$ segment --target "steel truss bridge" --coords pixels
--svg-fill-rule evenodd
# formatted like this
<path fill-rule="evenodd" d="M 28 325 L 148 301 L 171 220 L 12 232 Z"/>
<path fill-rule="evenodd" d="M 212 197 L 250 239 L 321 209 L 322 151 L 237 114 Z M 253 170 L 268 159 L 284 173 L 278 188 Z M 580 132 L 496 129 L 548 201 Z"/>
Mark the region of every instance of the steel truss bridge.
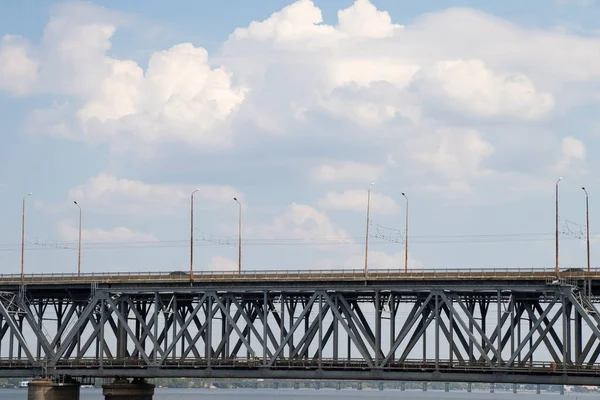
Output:
<path fill-rule="evenodd" d="M 268 271 L 197 273 L 192 277 L 183 273 L 131 273 L 81 274 L 0 275 L 0 377 L 52 376 L 149 378 L 154 377 L 174 377 L 434 381 L 597 385 L 600 381 L 600 315 L 598 311 L 600 271 L 586 272 L 568 270 L 557 278 L 553 270 L 486 270 L 400 271 L 394 270 L 352 271 Z"/>

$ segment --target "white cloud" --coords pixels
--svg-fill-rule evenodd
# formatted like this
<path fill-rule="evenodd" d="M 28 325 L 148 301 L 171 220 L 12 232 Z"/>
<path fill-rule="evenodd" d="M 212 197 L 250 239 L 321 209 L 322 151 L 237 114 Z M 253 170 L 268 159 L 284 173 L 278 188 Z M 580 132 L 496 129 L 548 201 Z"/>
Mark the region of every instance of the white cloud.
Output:
<path fill-rule="evenodd" d="M 436 62 L 431 68 L 426 68 L 417 80 L 417 86 L 429 96 L 458 110 L 480 117 L 516 117 L 526 119 L 536 119 L 547 115 L 553 110 L 555 102 L 551 93 L 538 93 L 531 79 L 519 73 L 496 75 L 488 68 L 482 60 L 472 60 L 448 60 Z"/>
<path fill-rule="evenodd" d="M 385 11 L 379 11 L 369 0 L 356 0 L 354 4 L 346 9 L 338 11 L 338 30 L 349 35 L 372 38 L 384 38 L 392 36 L 398 30 L 404 27 L 397 24 L 392 24 L 390 14 Z"/>
<path fill-rule="evenodd" d="M 321 182 L 369 182 L 378 180 L 384 171 L 384 166 L 348 161 L 346 162 L 331 164 L 327 164 L 314 168 L 311 172 L 314 179 Z"/>
<path fill-rule="evenodd" d="M 238 265 L 237 261 L 226 257 L 220 256 L 213 256 L 208 266 L 208 271 L 238 271 Z"/>
<path fill-rule="evenodd" d="M 150 184 L 139 181 L 120 178 L 104 173 L 91 178 L 87 183 L 70 190 L 68 194 L 69 199 L 76 201 L 84 208 L 92 208 L 94 212 L 111 213 L 117 214 L 158 215 L 170 214 L 180 211 L 189 200 L 192 191 L 198 188 L 195 198 L 199 203 L 203 202 L 216 203 L 231 202 L 233 197 L 241 197 L 240 193 L 228 186 L 204 185 L 195 186 L 187 184 Z"/>
<path fill-rule="evenodd" d="M 582 141 L 571 136 L 568 136 L 562 139 L 560 150 L 560 158 L 555 169 L 559 172 L 567 172 L 569 169 L 572 172 L 576 172 L 575 168 L 582 165 L 586 158 L 586 146 Z"/>
<path fill-rule="evenodd" d="M 409 163 L 418 162 L 418 170 L 422 174 L 432 172 L 443 181 L 442 185 L 432 183 L 426 186 L 431 189 L 447 193 L 452 196 L 459 194 L 468 194 L 471 190 L 471 181 L 490 175 L 492 172 L 481 164 L 494 153 L 494 147 L 488 142 L 483 139 L 482 134 L 475 130 L 467 129 L 436 129 L 432 133 L 418 137 L 410 141 L 404 151 Z"/>
<path fill-rule="evenodd" d="M 320 207 L 328 209 L 354 211 L 359 212 L 366 212 L 368 199 L 367 190 L 349 190 L 341 192 L 336 192 L 332 191 L 327 193 L 318 203 Z M 370 207 L 372 213 L 387 214 L 393 214 L 398 212 L 399 208 L 397 204 L 392 198 L 372 191 L 371 194 L 371 203 Z"/>
<path fill-rule="evenodd" d="M 308 205 L 292 203 L 284 213 L 275 217 L 271 223 L 267 225 L 259 225 L 248 229 L 249 233 L 262 237 L 275 238 L 281 237 L 306 240 L 313 239 L 330 239 L 342 242 L 349 242 L 349 238 L 346 232 L 333 224 L 325 213 L 319 211 L 313 207 Z"/>
<path fill-rule="evenodd" d="M 121 22 L 118 17 L 95 5 L 82 3 L 53 8 L 52 17 L 45 30 L 43 39 L 37 50 L 38 58 L 30 61 L 23 46 L 1 46 L 0 87 L 10 85 L 12 91 L 24 91 L 39 63 L 40 75 L 37 91 L 71 95 L 70 99 L 63 104 L 40 110 L 30 122 L 32 130 L 38 130 L 68 138 L 89 141 L 109 141 L 123 147 L 125 137 L 130 150 L 138 150 L 140 144 L 150 145 L 157 142 L 172 141 L 196 144 L 202 149 L 212 149 L 230 145 L 231 135 L 225 124 L 230 116 L 244 100 L 246 89 L 233 84 L 229 73 L 222 67 L 211 68 L 206 50 L 187 43 L 178 44 L 166 50 L 152 53 L 146 71 L 132 60 L 114 58 L 107 55 L 111 47 L 111 40 Z M 67 115 L 56 113 L 68 105 L 70 110 Z"/>
<path fill-rule="evenodd" d="M 24 41 L 17 37 L 6 35 L 0 39 L 0 90 L 4 89 L 16 95 L 24 95 L 31 91 L 37 79 L 37 72 L 38 66 L 36 61 L 31 57 L 29 47 Z"/>
<path fill-rule="evenodd" d="M 153 242 L 158 241 L 158 238 L 152 234 L 135 231 L 125 227 L 116 227 L 110 230 L 98 229 L 82 229 L 82 241 L 85 247 L 85 242 L 94 243 L 138 242 Z M 60 222 L 58 226 L 58 232 L 62 240 L 72 241 L 77 240 L 79 233 L 78 227 L 71 221 L 65 221 Z"/>

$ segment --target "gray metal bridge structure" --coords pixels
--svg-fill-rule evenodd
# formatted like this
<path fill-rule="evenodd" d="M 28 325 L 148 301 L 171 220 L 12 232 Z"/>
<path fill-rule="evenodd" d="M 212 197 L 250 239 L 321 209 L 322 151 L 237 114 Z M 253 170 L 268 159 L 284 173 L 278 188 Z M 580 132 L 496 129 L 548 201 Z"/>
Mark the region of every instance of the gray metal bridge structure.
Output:
<path fill-rule="evenodd" d="M 557 276 L 554 269 L 463 269 L 434 271 L 358 270 L 198 272 L 191 277 L 184 273 L 119 273 L 0 275 L 0 377 L 31 377 L 54 379 L 69 377 L 75 383 L 87 378 L 116 378 L 116 382 L 145 385 L 144 378 L 161 377 L 233 378 L 520 383 L 569 385 L 600 385 L 600 296 L 600 271 L 565 270 Z"/>

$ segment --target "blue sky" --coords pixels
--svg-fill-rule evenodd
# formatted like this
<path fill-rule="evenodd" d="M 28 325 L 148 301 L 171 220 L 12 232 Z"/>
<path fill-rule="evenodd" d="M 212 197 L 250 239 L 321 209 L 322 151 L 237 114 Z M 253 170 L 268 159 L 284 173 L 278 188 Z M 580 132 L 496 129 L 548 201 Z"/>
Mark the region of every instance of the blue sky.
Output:
<path fill-rule="evenodd" d="M 196 187 L 196 268 L 200 270 L 237 268 L 237 196 L 244 202 L 244 269 L 363 268 L 367 187 L 373 180 L 370 268 L 403 268 L 404 191 L 410 199 L 410 265 L 415 268 L 554 267 L 554 184 L 561 175 L 561 266 L 584 266 L 585 199 L 581 186 L 587 186 L 591 201 L 592 265 L 598 248 L 595 201 L 599 197 L 596 154 L 600 132 L 598 113 L 600 74 L 599 2 L 589 1 L 482 2 L 478 1 L 296 1 L 246 2 L 126 2 L 12 2 L 0 11 L 0 112 L 2 117 L 0 186 L 3 223 L 0 228 L 0 259 L 5 273 L 19 273 L 21 200 L 28 191 L 26 234 L 26 270 L 30 272 L 71 272 L 76 269 L 77 201 L 83 207 L 83 271 L 187 269 L 189 253 L 189 195 Z"/>

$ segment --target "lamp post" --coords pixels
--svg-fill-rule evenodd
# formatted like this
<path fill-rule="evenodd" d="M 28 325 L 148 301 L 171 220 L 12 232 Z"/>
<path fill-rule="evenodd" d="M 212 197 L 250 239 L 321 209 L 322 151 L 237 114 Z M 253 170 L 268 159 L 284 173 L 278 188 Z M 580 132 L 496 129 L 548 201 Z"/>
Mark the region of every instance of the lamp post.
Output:
<path fill-rule="evenodd" d="M 557 278 L 559 275 L 559 184 L 562 179 L 560 176 L 556 183 L 555 188 L 555 271 Z"/>
<path fill-rule="evenodd" d="M 406 200 L 406 206 L 405 227 L 405 272 L 408 272 L 408 230 L 409 210 L 409 202 L 407 197 L 404 192 L 402 195 Z"/>
<path fill-rule="evenodd" d="M 22 233 L 21 254 L 21 280 L 23 283 L 24 279 L 24 261 L 25 239 L 25 205 L 27 197 L 31 196 L 32 194 L 33 193 L 29 193 L 23 197 L 22 204 Z"/>
<path fill-rule="evenodd" d="M 234 197 L 233 200 L 238 203 L 239 208 L 238 229 L 238 273 L 241 274 L 242 256 L 242 206 L 240 202 L 237 198 Z"/>
<path fill-rule="evenodd" d="M 368 247 L 369 235 L 370 213 L 370 206 L 371 190 L 373 186 L 375 184 L 374 182 L 369 186 L 368 193 L 367 203 L 366 224 L 365 249 L 365 259 L 364 272 L 366 276 L 368 272 Z"/>
<path fill-rule="evenodd" d="M 77 201 L 72 202 L 78 207 L 79 211 L 79 227 L 78 248 L 78 264 L 77 269 L 78 277 L 80 276 L 81 270 L 81 254 L 82 234 L 82 210 L 80 206 L 77 202 Z"/>
<path fill-rule="evenodd" d="M 190 278 L 190 282 L 193 281 L 193 262 L 194 240 L 194 194 L 201 189 L 196 189 L 191 193 L 190 206 L 190 273 L 189 271 Z"/>
<path fill-rule="evenodd" d="M 589 215 L 589 200 L 588 193 L 585 187 L 582 187 L 582 189 L 585 193 L 586 201 L 586 239 L 587 261 L 587 269 L 589 273 L 591 271 L 590 260 L 590 236 Z"/>

